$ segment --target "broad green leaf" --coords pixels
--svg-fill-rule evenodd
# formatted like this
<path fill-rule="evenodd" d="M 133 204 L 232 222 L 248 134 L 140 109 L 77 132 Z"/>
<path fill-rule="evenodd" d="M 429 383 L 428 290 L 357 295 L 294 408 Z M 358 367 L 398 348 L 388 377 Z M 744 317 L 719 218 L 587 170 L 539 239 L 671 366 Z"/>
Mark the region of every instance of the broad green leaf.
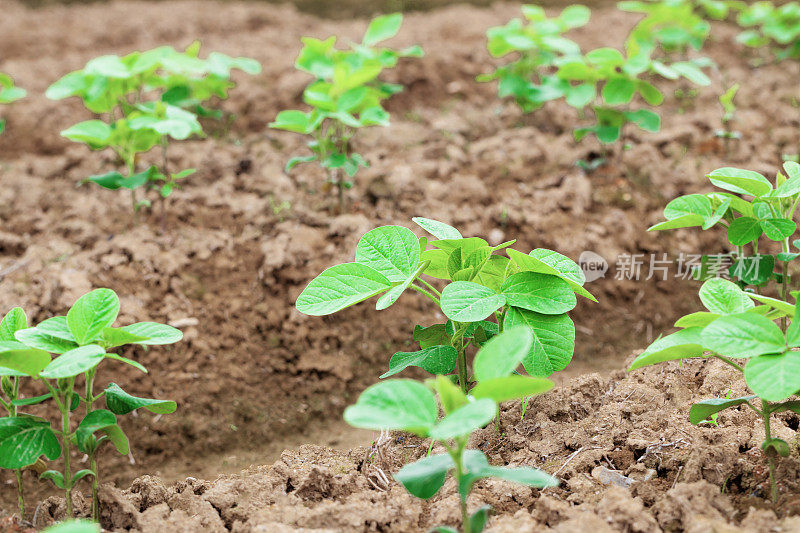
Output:
<path fill-rule="evenodd" d="M 67 315 L 67 322 L 70 331 L 79 345 L 84 345 L 92 342 L 100 335 L 104 328 L 111 326 L 116 319 L 120 308 L 120 302 L 113 290 L 103 288 L 94 290 L 80 297 L 70 309 Z"/>
<path fill-rule="evenodd" d="M 423 499 L 428 499 L 437 493 L 444 484 L 447 472 L 455 466 L 449 454 L 438 454 L 429 456 L 404 466 L 394 476 L 413 496 Z"/>
<path fill-rule="evenodd" d="M 58 523 L 43 530 L 43 533 L 100 533 L 101 531 L 100 525 L 94 522 L 87 520 L 76 519 L 74 520 L 68 520 Z"/>
<path fill-rule="evenodd" d="M 421 217 L 415 217 L 411 220 L 423 229 L 438 239 L 442 240 L 457 239 L 461 239 L 463 238 L 460 232 L 455 228 L 439 221 Z"/>
<path fill-rule="evenodd" d="M 314 130 L 314 122 L 308 113 L 297 110 L 283 110 L 278 113 L 274 122 L 269 123 L 269 128 L 278 129 L 304 134 L 309 133 Z"/>
<path fill-rule="evenodd" d="M 796 305 L 791 314 L 792 320 L 786 331 L 786 338 L 788 347 L 793 348 L 800 347 L 800 316 L 797 312 L 797 308 Z"/>
<path fill-rule="evenodd" d="M 493 400 L 484 398 L 473 401 L 455 410 L 440 421 L 429 431 L 429 435 L 432 439 L 441 441 L 467 435 L 484 426 L 496 416 L 497 412 L 497 405 Z"/>
<path fill-rule="evenodd" d="M 362 41 L 364 45 L 371 46 L 377 43 L 388 39 L 396 35 L 399 30 L 403 20 L 403 16 L 400 12 L 376 17 L 370 23 Z"/>
<path fill-rule="evenodd" d="M 75 343 L 75 339 L 69 328 L 66 316 L 56 316 L 47 319 L 39 323 L 36 327 L 41 332 L 50 336 L 69 341 Z"/>
<path fill-rule="evenodd" d="M 30 347 L 22 343 L 15 341 L 0 341 L 0 368 L 15 371 L 29 376 L 36 377 L 50 362 L 51 358 L 50 354 L 46 351 Z"/>
<path fill-rule="evenodd" d="M 634 94 L 636 86 L 634 82 L 626 78 L 620 77 L 610 79 L 604 86 L 602 92 L 602 97 L 606 104 L 611 105 L 627 104 L 631 101 Z"/>
<path fill-rule="evenodd" d="M 728 399 L 724 398 L 716 398 L 701 401 L 692 405 L 690 409 L 690 422 L 695 425 L 708 419 L 712 415 L 726 409 L 744 404 L 756 398 L 756 396 L 752 395 L 744 397 Z"/>
<path fill-rule="evenodd" d="M 15 307 L 8 312 L 0 321 L 0 341 L 15 341 L 15 332 L 27 328 L 27 318 L 22 308 L 18 307 Z"/>
<path fill-rule="evenodd" d="M 703 355 L 703 341 L 701 335 L 704 328 L 700 327 L 689 327 L 656 340 L 641 354 L 637 357 L 629 368 L 629 371 L 665 361 L 688 358 L 699 357 Z"/>
<path fill-rule="evenodd" d="M 687 215 L 699 215 L 703 217 L 710 217 L 713 213 L 711 200 L 704 195 L 698 194 L 692 194 L 676 198 L 668 203 L 664 210 L 664 216 L 669 220 L 681 217 Z"/>
<path fill-rule="evenodd" d="M 457 281 L 447 285 L 444 289 L 440 300 L 442 312 L 450 319 L 459 322 L 473 322 L 483 320 L 490 316 L 498 309 L 504 305 L 506 300 L 504 296 L 496 293 L 490 289 L 472 282 L 464 281 Z"/>
<path fill-rule="evenodd" d="M 445 324 L 435 324 L 429 327 L 415 326 L 413 333 L 413 339 L 419 342 L 421 348 L 425 348 L 450 343 L 450 337 L 447 333 Z"/>
<path fill-rule="evenodd" d="M 512 249 L 507 249 L 507 254 L 518 267 L 520 271 L 529 271 L 558 276 L 569 284 L 574 292 L 596 302 L 596 298 L 582 287 L 585 282 L 585 275 L 579 265 L 569 258 L 555 251 L 540 248 L 532 251 L 527 255 Z"/>
<path fill-rule="evenodd" d="M 501 290 L 507 304 L 513 306 L 545 314 L 562 314 L 574 308 L 577 303 L 574 291 L 567 282 L 559 277 L 535 272 L 521 272 L 511 276 L 503 283 Z"/>
<path fill-rule="evenodd" d="M 136 335 L 132 333 L 128 332 L 121 328 L 108 327 L 103 329 L 100 341 L 105 348 L 108 349 L 124 345 L 147 340 L 148 337 Z"/>
<path fill-rule="evenodd" d="M 78 347 L 77 343 L 47 334 L 38 327 L 34 327 L 17 331 L 15 335 L 18 341 L 28 346 L 49 352 L 61 354 Z"/>
<path fill-rule="evenodd" d="M 404 282 L 417 270 L 420 260 L 420 250 L 417 237 L 407 228 L 400 226 L 382 226 L 366 233 L 359 241 L 356 249 L 355 262 L 365 265 L 382 274 L 391 282 Z"/>
<path fill-rule="evenodd" d="M 757 197 L 763 196 L 767 194 L 772 190 L 772 186 L 768 179 L 759 173 L 752 171 L 728 167 L 713 170 L 708 176 L 712 184 L 723 189 L 739 194 L 745 194 Z"/>
<path fill-rule="evenodd" d="M 780 242 L 792 236 L 797 229 L 797 224 L 791 220 L 779 218 L 769 218 L 760 220 L 761 228 L 765 235 L 771 240 Z"/>
<path fill-rule="evenodd" d="M 56 379 L 76 376 L 98 365 L 104 358 L 106 354 L 104 349 L 97 345 L 85 345 L 68 351 L 57 357 L 50 362 L 45 369 L 40 372 L 41 377 L 49 379 Z"/>
<path fill-rule="evenodd" d="M 762 399 L 772 402 L 778 402 L 786 399 L 800 390 L 800 352 L 794 351 L 787 351 L 779 354 L 760 355 L 749 360 L 745 368 L 744 376 L 749 388 Z"/>
<path fill-rule="evenodd" d="M 658 231 L 691 227 L 701 227 L 704 223 L 704 218 L 699 215 L 690 215 L 681 216 L 674 219 L 665 221 L 654 225 L 647 229 L 650 231 Z"/>
<path fill-rule="evenodd" d="M 755 306 L 750 298 L 751 295 L 741 290 L 738 285 L 722 278 L 712 278 L 705 282 L 702 286 L 699 292 L 699 296 L 702 303 L 710 312 L 722 315 L 737 314 L 751 309 Z"/>
<path fill-rule="evenodd" d="M 448 346 L 439 345 L 426 348 L 416 352 L 397 352 L 391 358 L 389 364 L 389 371 L 380 376 L 381 379 L 391 376 L 400 372 L 410 366 L 417 366 L 432 374 L 438 375 L 451 373 L 455 367 L 457 354 L 455 348 Z"/>
<path fill-rule="evenodd" d="M 507 328 L 500 334 L 487 341 L 477 353 L 473 362 L 473 370 L 474 378 L 480 382 L 487 380 L 508 376 L 517 368 L 530 351 L 533 345 L 533 336 L 530 328 L 525 325 L 515 325 Z"/>
<path fill-rule="evenodd" d="M 99 149 L 104 148 L 109 145 L 110 139 L 112 133 L 111 126 L 100 120 L 89 120 L 74 125 L 61 132 L 62 136 L 73 141 L 86 143 L 91 149 Z"/>
<path fill-rule="evenodd" d="M 144 345 L 162 345 L 171 344 L 182 340 L 183 334 L 180 330 L 171 326 L 163 324 L 151 322 L 140 322 L 119 328 L 127 333 L 139 337 L 146 338 L 146 340 L 132 341 L 128 341 L 135 344 Z"/>
<path fill-rule="evenodd" d="M 680 318 L 673 326 L 681 328 L 694 327 L 702 327 L 706 326 L 721 316 L 720 314 L 708 312 L 695 312 Z"/>
<path fill-rule="evenodd" d="M 153 413 L 158 414 L 169 414 L 176 411 L 178 405 L 173 401 L 135 397 L 127 393 L 115 383 L 110 383 L 105 391 L 105 396 L 107 408 L 113 413 L 119 415 L 127 414 L 139 408 L 144 408 Z"/>
<path fill-rule="evenodd" d="M 530 351 L 522 360 L 523 365 L 528 374 L 539 377 L 546 377 L 567 367 L 573 356 L 575 340 L 575 330 L 574 323 L 566 314 L 556 315 L 547 315 L 512 307 L 505 314 L 504 327 L 509 328 L 521 325 L 528 326 L 533 334 L 533 341 Z"/>
<path fill-rule="evenodd" d="M 779 327 L 772 321 L 762 316 L 752 313 L 740 313 L 721 317 L 702 330 L 702 345 L 707 349 L 728 357 L 739 358 L 753 357 L 758 355 L 782 352 L 785 348 L 785 339 Z"/>
<path fill-rule="evenodd" d="M 301 313 L 313 316 L 319 316 L 331 314 L 369 298 L 391 288 L 392 284 L 383 274 L 361 263 L 344 263 L 327 269 L 309 283 L 297 299 L 296 306 Z"/>
<path fill-rule="evenodd" d="M 498 403 L 514 399 L 528 397 L 544 393 L 551 389 L 554 384 L 548 379 L 540 377 L 530 377 L 518 375 L 509 375 L 509 376 L 493 378 L 485 380 L 481 380 L 469 393 L 476 398 L 489 398 Z"/>
<path fill-rule="evenodd" d="M 778 310 L 791 317 L 795 317 L 795 306 L 782 300 L 754 293 L 747 292 L 746 295 L 750 298 Z"/>
<path fill-rule="evenodd" d="M 763 232 L 760 221 L 753 217 L 742 216 L 735 219 L 728 228 L 727 235 L 728 241 L 737 246 L 742 246 L 758 239 Z"/>
<path fill-rule="evenodd" d="M 54 470 L 49 470 L 42 473 L 39 477 L 40 480 L 50 480 L 57 488 L 64 489 L 64 477 L 62 473 Z"/>
<path fill-rule="evenodd" d="M 425 436 L 436 423 L 438 414 L 438 407 L 433 393 L 421 383 L 409 380 L 388 380 L 369 387 L 360 395 L 356 404 L 349 406 L 344 413 L 344 418 L 347 423 L 358 428 L 381 430 L 382 429 L 407 431 Z"/>
<path fill-rule="evenodd" d="M 26 406 L 35 405 L 47 400 L 53 397 L 51 393 L 29 398 L 14 399 L 11 403 L 16 406 Z"/>
<path fill-rule="evenodd" d="M 773 278 L 775 262 L 775 257 L 771 255 L 758 254 L 753 256 L 747 256 L 736 260 L 728 269 L 730 276 L 748 285 L 760 286 L 765 284 Z"/>
<path fill-rule="evenodd" d="M 83 419 L 76 430 L 76 437 L 79 449 L 85 453 L 90 453 L 87 444 L 94 433 L 100 432 L 108 436 L 110 440 L 120 454 L 125 455 L 129 454 L 129 445 L 128 440 L 117 423 L 116 417 L 112 412 L 101 409 L 97 409 L 88 413 Z"/>
<path fill-rule="evenodd" d="M 732 204 L 732 200 L 729 198 L 724 198 L 720 204 L 711 216 L 706 217 L 702 226 L 702 229 L 705 230 L 709 229 L 719 222 L 727 213 Z"/>
<path fill-rule="evenodd" d="M 460 387 L 453 383 L 450 378 L 442 375 L 438 375 L 435 381 L 435 389 L 439 396 L 440 401 L 445 414 L 448 414 L 468 403 L 468 399 Z"/>
<path fill-rule="evenodd" d="M 51 460 L 57 459 L 61 454 L 61 447 L 49 424 L 29 417 L 6 417 L 0 419 L 0 468 L 11 469 L 18 469 L 33 464 L 42 455 Z"/>
<path fill-rule="evenodd" d="M 376 310 L 383 310 L 393 305 L 402 294 L 414 281 L 415 277 L 410 276 L 403 282 L 393 287 L 379 298 L 376 303 Z"/>

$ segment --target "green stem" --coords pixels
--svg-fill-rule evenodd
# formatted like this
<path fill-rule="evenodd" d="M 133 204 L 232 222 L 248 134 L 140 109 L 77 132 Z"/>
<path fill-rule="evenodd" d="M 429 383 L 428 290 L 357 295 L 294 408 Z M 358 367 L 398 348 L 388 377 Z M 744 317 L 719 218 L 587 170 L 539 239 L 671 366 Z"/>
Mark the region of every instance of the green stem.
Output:
<path fill-rule="evenodd" d="M 20 519 L 24 521 L 24 496 L 23 485 L 22 470 L 18 468 L 15 472 L 17 484 L 17 489 L 18 503 L 20 515 Z"/>
<path fill-rule="evenodd" d="M 468 392 L 467 382 L 467 378 L 466 357 L 465 350 L 462 344 L 457 350 L 457 366 L 459 385 L 462 390 L 465 394 Z"/>
<path fill-rule="evenodd" d="M 440 298 L 441 297 L 441 293 L 434 287 L 429 283 L 423 279 L 419 277 L 415 280 L 421 282 L 427 289 L 438 297 Z M 427 263 L 430 264 L 429 260 Z M 427 269 L 427 264 L 426 267 Z"/>
<path fill-rule="evenodd" d="M 424 295 L 430 299 L 439 306 L 440 304 L 439 299 L 435 296 L 426 290 L 412 283 L 410 286 L 410 288 L 419 292 Z"/>
<path fill-rule="evenodd" d="M 772 502 L 777 504 L 778 496 L 778 490 L 775 473 L 776 468 L 775 459 L 775 453 L 774 449 L 770 447 L 766 451 L 769 467 L 770 490 Z M 771 416 L 770 406 L 767 401 L 762 399 L 762 408 L 765 433 L 765 441 L 771 441 L 770 415 Z"/>
<path fill-rule="evenodd" d="M 98 470 L 96 458 L 96 450 L 93 450 L 90 456 L 90 468 L 93 472 L 92 479 L 92 518 L 95 522 L 99 522 L 99 503 L 98 488 L 99 484 L 98 477 Z"/>
<path fill-rule="evenodd" d="M 726 357 L 716 353 L 712 356 L 728 364 L 736 369 L 740 372 L 744 372 L 744 368 L 727 357 Z"/>
<path fill-rule="evenodd" d="M 72 477 L 70 459 L 70 410 L 72 391 L 72 385 L 70 385 L 70 390 L 64 395 L 64 404 L 62 407 L 62 439 L 64 450 L 64 482 L 66 506 L 66 517 L 71 520 L 73 514 L 71 493 L 72 485 Z"/>
<path fill-rule="evenodd" d="M 463 454 L 466 443 L 466 439 L 462 438 L 456 441 L 456 448 L 448 448 L 448 452 L 452 459 L 455 466 L 455 478 L 459 487 L 462 478 L 464 477 Z M 467 496 L 459 494 L 460 507 L 462 518 L 462 531 L 465 533 L 472 533 L 467 506 Z"/>

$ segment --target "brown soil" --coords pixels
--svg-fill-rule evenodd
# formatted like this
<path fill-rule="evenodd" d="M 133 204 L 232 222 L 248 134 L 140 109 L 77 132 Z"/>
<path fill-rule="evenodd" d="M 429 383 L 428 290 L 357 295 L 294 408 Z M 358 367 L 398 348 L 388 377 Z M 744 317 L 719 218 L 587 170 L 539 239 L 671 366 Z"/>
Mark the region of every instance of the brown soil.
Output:
<path fill-rule="evenodd" d="M 3 111 L 9 126 L 0 140 L 0 221 L 0 300 L 5 308 L 21 304 L 35 321 L 63 312 L 77 296 L 96 286 L 112 287 L 122 297 L 121 323 L 154 320 L 184 324 L 185 341 L 173 347 L 129 352 L 151 370 L 149 375 L 110 365 L 101 368 L 98 383 L 114 380 L 132 392 L 178 400 L 179 413 L 169 416 L 140 415 L 122 422 L 133 443 L 135 463 L 106 451 L 106 478 L 124 486 L 137 475 L 163 473 L 168 480 L 209 476 L 275 460 L 279 449 L 308 441 L 347 448 L 370 439 L 365 433 L 345 431 L 337 422 L 342 409 L 381 372 L 393 351 L 404 349 L 414 324 L 436 321 L 426 301 L 411 295 L 380 314 L 367 303 L 330 318 L 309 318 L 294 312 L 293 301 L 308 281 L 329 264 L 348 259 L 360 234 L 386 222 L 409 225 L 411 216 L 423 215 L 451 222 L 465 233 L 498 242 L 516 237 L 519 248 L 550 247 L 575 258 L 590 249 L 612 261 L 612 272 L 589 286 L 601 303 L 582 302 L 573 314 L 579 332 L 574 363 L 560 381 L 588 371 L 618 369 L 631 349 L 640 348 L 696 304 L 696 285 L 680 280 L 614 280 L 613 263 L 619 254 L 719 252 L 696 232 L 645 233 L 669 198 L 703 188 L 703 172 L 729 164 L 772 173 L 783 152 L 795 153 L 800 145 L 796 104 L 799 65 L 786 63 L 752 69 L 740 48 L 730 45 L 735 29 L 719 24 L 706 52 L 721 66 L 713 85 L 687 101 L 670 97 L 660 111 L 665 122 L 659 134 L 630 131 L 631 147 L 617 164 L 587 176 L 573 164 L 597 154 L 597 144 L 572 142 L 575 113 L 556 103 L 526 118 L 512 105 L 497 100 L 494 86 L 473 81 L 494 64 L 485 51 L 485 29 L 518 15 L 518 6 L 452 7 L 410 16 L 394 45 L 423 44 L 427 57 L 404 63 L 388 76 L 408 89 L 391 101 L 392 127 L 366 131 L 357 146 L 373 165 L 358 178 L 349 215 L 330 216 L 320 174 L 308 166 L 287 176 L 281 171 L 286 158 L 304 149 L 300 137 L 266 129 L 278 110 L 297 105 L 307 77 L 292 68 L 301 35 L 359 37 L 365 20 L 329 21 L 299 13 L 293 7 L 231 2 L 135 2 L 47 7 L 35 10 L 0 0 L 0 66 L 32 95 Z M 231 131 L 174 146 L 169 155 L 172 167 L 201 169 L 169 202 L 167 234 L 161 234 L 157 216 L 133 220 L 126 195 L 74 185 L 85 176 L 113 168 L 112 158 L 63 141 L 56 132 L 90 116 L 77 101 L 51 102 L 41 96 L 49 83 L 95 56 L 169 44 L 183 47 L 199 37 L 208 50 L 255 57 L 265 65 L 262 76 L 236 78 L 241 83 L 223 107 L 238 116 Z M 320 527 L 349 494 L 361 494 L 350 504 L 355 510 L 387 496 L 363 490 L 352 471 L 364 450 L 346 454 L 302 448 L 289 463 L 321 456 L 342 480 L 329 483 L 338 498 L 306 512 Z M 424 526 L 449 517 L 450 504 L 419 506 L 394 487 L 389 508 L 375 503 L 375 517 L 364 528 L 400 520 Z M 732 81 L 740 81 L 738 129 L 745 134 L 727 159 L 713 135 L 721 115 L 715 96 Z M 595 11 L 591 26 L 575 34 L 586 47 L 619 43 L 637 18 L 606 8 Z M 518 528 L 513 512 L 534 504 L 530 491 L 502 488 L 511 500 L 498 506 L 507 516 L 494 523 Z M 569 529 L 567 514 L 552 498 L 583 493 L 567 485 L 567 491 L 536 500 L 548 517 Z M 527 440 L 502 446 L 515 461 L 541 461 Z M 605 504 L 578 498 L 589 514 L 621 506 L 620 491 L 607 491 Z M 547 436 L 557 459 L 590 443 L 577 433 L 569 445 Z M 0 513 L 13 511 L 12 479 L 1 473 Z M 610 378 L 585 378 L 541 402 L 550 402 L 595 380 L 610 387 Z M 33 500 L 51 490 L 26 473 L 26 484 Z M 252 489 L 260 517 L 273 493 L 266 488 Z M 244 475 L 248 479 L 277 479 L 277 470 L 263 467 Z M 587 450 L 574 459 L 561 475 L 597 455 Z M 690 479 L 721 485 L 710 468 Z M 659 496 L 640 495 L 650 514 Z M 180 491 L 192 506 L 199 488 Z M 216 521 L 240 522 L 239 511 Z M 289 514 L 263 519 L 292 523 Z M 734 463 L 758 464 L 741 453 Z M 634 463 L 609 456 L 621 469 Z M 655 395 L 645 392 L 636 410 Z M 682 424 L 675 420 L 663 437 Z"/>

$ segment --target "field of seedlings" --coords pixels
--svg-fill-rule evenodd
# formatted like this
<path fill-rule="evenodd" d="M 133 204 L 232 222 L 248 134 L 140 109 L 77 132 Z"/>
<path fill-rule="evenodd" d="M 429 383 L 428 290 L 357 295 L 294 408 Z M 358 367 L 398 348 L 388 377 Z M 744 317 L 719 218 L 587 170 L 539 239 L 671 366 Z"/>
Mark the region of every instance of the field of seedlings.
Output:
<path fill-rule="evenodd" d="M 800 3 L 709 0 L 449 4 L 389 2 L 274 3 L 194 0 L 0 3 L 0 532 L 339 532 L 800 532 L 800 297 L 800 237 L 795 217 L 800 194 Z"/>

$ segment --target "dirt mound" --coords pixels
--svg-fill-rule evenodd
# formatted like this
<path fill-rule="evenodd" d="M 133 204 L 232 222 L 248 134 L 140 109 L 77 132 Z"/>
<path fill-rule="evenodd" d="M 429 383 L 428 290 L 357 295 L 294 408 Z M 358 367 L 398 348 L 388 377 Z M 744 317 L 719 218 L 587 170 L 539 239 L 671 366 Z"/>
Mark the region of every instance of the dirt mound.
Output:
<path fill-rule="evenodd" d="M 469 501 L 471 508 L 490 503 L 495 511 L 488 531 L 573 531 L 584 530 L 624 532 L 793 531 L 800 527 L 799 458 L 797 450 L 780 462 L 777 475 L 782 496 L 776 507 L 767 503 L 765 460 L 759 448 L 764 433 L 756 416 L 744 407 L 720 413 L 716 425 L 692 426 L 686 419 L 691 402 L 724 393 L 732 384 L 737 395 L 738 375 L 719 361 L 684 361 L 611 376 L 587 375 L 530 402 L 523 417 L 521 401 L 503 405 L 499 435 L 493 425 L 476 433 L 469 446 L 483 450 L 493 464 L 536 466 L 563 480 L 559 488 L 539 490 L 495 480 L 479 481 Z M 123 491 L 106 484 L 101 496 L 102 525 L 113 531 L 295 531 L 423 531 L 440 524 L 458 525 L 458 495 L 451 477 L 440 494 L 426 502 L 414 498 L 389 477 L 403 465 L 425 455 L 429 442 L 396 432 L 377 455 L 364 447 L 342 452 L 310 444 L 284 452 L 277 462 L 205 482 L 191 477 L 167 487 L 160 479 L 144 475 Z M 60 498 L 52 498 L 42 505 L 39 527 L 64 513 Z M 779 437 L 793 439 L 799 419 L 793 414 L 778 419 L 774 429 Z"/>

